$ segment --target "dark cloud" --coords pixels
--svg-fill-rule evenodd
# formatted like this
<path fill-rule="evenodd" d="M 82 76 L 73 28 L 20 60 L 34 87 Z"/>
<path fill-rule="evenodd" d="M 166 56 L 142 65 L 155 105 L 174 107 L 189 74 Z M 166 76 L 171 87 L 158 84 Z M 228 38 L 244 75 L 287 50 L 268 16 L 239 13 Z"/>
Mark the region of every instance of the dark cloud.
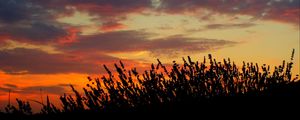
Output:
<path fill-rule="evenodd" d="M 119 1 L 111 0 L 55 0 L 47 1 L 33 0 L 29 0 L 39 5 L 49 9 L 57 9 L 66 10 L 60 8 L 64 8 L 67 6 L 71 6 L 76 7 L 76 10 L 83 11 L 88 11 L 89 13 L 96 14 L 102 16 L 115 16 L 133 12 L 137 12 L 151 5 L 151 1 L 149 0 L 123 0 Z"/>
<path fill-rule="evenodd" d="M 149 9 L 157 12 L 162 12 L 176 14 L 192 13 L 200 9 L 208 9 L 216 13 L 232 15 L 248 15 L 253 16 L 253 19 L 270 19 L 285 22 L 293 23 L 299 25 L 299 0 L 246 0 L 246 1 L 232 0 L 161 0 L 161 5 L 153 9 L 150 0 L 121 0 L 117 1 L 113 0 L 49 0 L 45 1 L 39 0 L 0 0 L 0 40 L 8 39 L 12 39 L 16 41 L 37 44 L 45 44 L 58 42 L 61 39 L 71 39 L 69 45 L 60 45 L 56 44 L 53 46 L 58 48 L 65 53 L 59 54 L 51 54 L 35 49 L 26 49 L 0 50 L 0 69 L 8 73 L 14 74 L 27 73 L 44 73 L 93 72 L 97 71 L 95 68 L 96 60 L 109 62 L 107 61 L 116 60 L 115 58 L 104 54 L 106 53 L 140 51 L 148 51 L 161 54 L 169 54 L 169 51 L 195 51 L 200 52 L 218 49 L 235 43 L 231 41 L 201 38 L 191 38 L 183 36 L 171 36 L 166 38 L 156 39 L 149 39 L 150 34 L 139 31 L 129 31 L 107 32 L 94 35 L 80 36 L 74 32 L 71 37 L 66 24 L 57 23 L 56 18 L 72 15 L 76 10 L 86 12 L 92 15 L 98 15 L 102 25 L 98 29 L 105 31 L 112 31 L 123 27 L 120 21 L 125 19 L 128 14 L 142 12 Z M 205 29 L 245 28 L 255 25 L 247 22 L 246 24 L 212 24 L 205 27 Z"/>
<path fill-rule="evenodd" d="M 0 3 L 0 24 L 15 24 L 19 22 L 26 23 L 31 21 L 35 21 L 48 20 L 52 18 L 53 18 L 54 14 L 47 9 L 44 9 L 43 7 L 31 2 L 28 0 L 1 0 Z"/>
<path fill-rule="evenodd" d="M 61 86 L 29 86 L 31 87 L 27 87 L 20 89 L 20 93 L 25 94 L 30 94 L 35 93 L 40 94 L 42 90 L 43 93 L 52 94 L 56 94 L 61 95 L 64 91 L 65 93 L 65 87 Z"/>
<path fill-rule="evenodd" d="M 144 44 L 146 42 L 145 39 L 146 39 L 148 35 L 146 33 L 134 31 L 115 31 L 117 32 L 112 32 L 102 33 L 94 35 L 90 35 L 82 36 L 79 38 L 78 42 L 74 43 L 69 46 L 64 47 L 63 49 L 67 49 L 83 51 L 92 51 L 112 52 L 116 52 L 125 51 L 123 52 L 138 51 L 143 50 Z"/>
<path fill-rule="evenodd" d="M 135 31 L 119 31 L 115 32 L 102 33 L 96 35 L 84 36 L 80 37 L 77 43 L 74 43 L 68 46 L 61 49 L 67 50 L 88 51 L 98 51 L 116 53 L 124 52 L 141 51 L 148 51 L 153 52 L 160 51 L 160 54 L 170 54 L 167 52 L 161 52 L 165 50 L 172 51 L 181 51 L 200 52 L 217 49 L 223 47 L 227 45 L 232 45 L 236 43 L 234 42 L 225 40 L 221 40 L 201 38 L 190 38 L 178 35 L 159 39 L 148 39 L 151 35 L 143 32 Z"/>
<path fill-rule="evenodd" d="M 166 12 L 176 14 L 181 14 L 187 12 L 194 12 L 195 10 L 202 9 L 208 9 L 218 13 L 233 15 L 240 14 L 253 16 L 254 19 L 270 19 L 280 21 L 287 22 L 299 25 L 299 17 L 300 11 L 299 4 L 300 4 L 299 0 L 283 0 L 279 1 L 275 0 L 249 0 L 245 1 L 233 0 L 190 0 L 186 1 L 178 0 L 163 0 L 162 3 L 160 10 Z"/>
<path fill-rule="evenodd" d="M 51 42 L 55 42 L 62 37 L 68 36 L 68 31 L 64 29 L 67 26 L 60 25 L 55 19 L 57 15 L 56 10 L 46 9 L 39 5 L 28 0 L 2 0 L 0 3 L 0 41 L 11 39 L 18 41 L 37 44 L 43 44 Z M 62 12 L 64 11 L 59 11 Z"/>
<path fill-rule="evenodd" d="M 17 85 L 11 84 L 2 84 L 4 85 L 0 86 L 0 94 L 1 92 L 1 91 L 6 93 L 11 92 L 20 92 L 20 90 L 19 90 Z"/>
<path fill-rule="evenodd" d="M 10 88 L 18 88 L 18 86 L 13 84 L 3 84 L 3 86 Z"/>
<path fill-rule="evenodd" d="M 240 14 L 253 16 L 253 19 L 269 19 L 297 24 L 299 24 L 299 16 L 300 12 L 299 5 L 299 0 L 283 0 L 279 1 L 275 0 L 249 0 L 245 1 L 231 0 L 184 0 L 186 1 L 178 0 L 161 0 L 160 6 L 153 9 L 151 2 L 151 0 L 123 0 L 119 1 L 109 0 L 49 0 L 45 1 L 37 0 L 2 0 L 0 3 L 0 39 L 15 39 L 16 41 L 20 41 L 32 43 L 47 43 L 50 41 L 55 42 L 62 37 L 67 37 L 68 33 L 66 24 L 59 24 L 56 20 L 56 18 L 73 15 L 74 11 L 80 11 L 87 12 L 92 15 L 96 15 L 100 16 L 99 19 L 94 19 L 104 24 L 98 28 L 104 31 L 113 31 L 111 30 L 126 28 L 119 22 L 125 19 L 128 14 L 135 13 L 140 13 L 148 9 L 158 12 L 163 12 L 175 14 L 183 14 L 187 12 L 192 13 L 199 9 L 208 9 L 216 13 L 232 15 L 240 15 Z M 239 27 L 235 25 L 223 26 L 218 25 L 217 27 Z M 208 19 L 210 15 L 200 18 L 202 19 Z"/>
<path fill-rule="evenodd" d="M 64 37 L 68 36 L 69 33 L 65 30 L 58 26 L 56 26 L 52 24 L 37 22 L 35 22 L 35 23 L 23 25 L 13 25 L 0 27 L 0 35 L 7 36 L 11 39 L 23 42 L 36 43 L 40 43 L 38 44 L 45 43 L 54 42 Z"/>
<path fill-rule="evenodd" d="M 125 0 L 123 1 L 119 1 L 105 2 L 105 1 L 93 3 L 94 2 L 89 3 L 83 2 L 85 3 L 74 4 L 78 10 L 87 11 L 92 14 L 95 14 L 101 16 L 102 18 L 101 20 L 107 21 L 111 21 L 112 20 L 116 21 L 119 19 L 124 19 L 128 14 L 135 13 L 140 13 L 142 12 L 148 7 L 147 0 L 135 1 L 129 0 Z M 126 2 L 124 5 L 123 2 Z M 97 0 L 92 0 L 95 1 Z"/>
<path fill-rule="evenodd" d="M 239 28 L 246 28 L 251 27 L 256 25 L 253 23 L 241 23 L 239 24 L 210 24 L 206 26 L 205 25 L 205 29 L 224 29 Z"/>
<path fill-rule="evenodd" d="M 204 38 L 190 38 L 182 36 L 176 36 L 178 35 L 174 36 L 173 36 L 162 39 L 158 39 L 151 41 L 147 44 L 147 49 L 152 50 L 167 50 L 180 51 L 201 52 L 209 50 L 213 50 L 216 48 L 217 48 L 232 44 L 234 44 L 236 43 L 231 41 L 225 40 L 210 39 Z"/>
<path fill-rule="evenodd" d="M 70 87 L 70 85 L 74 86 L 78 86 L 77 85 L 69 84 L 59 84 L 56 86 L 66 87 Z"/>
<path fill-rule="evenodd" d="M 0 53 L 0 69 L 9 74 L 39 74 L 62 73 L 101 73 L 99 66 L 95 61 L 90 60 L 86 58 L 80 54 L 72 53 L 74 54 L 50 54 L 40 50 L 35 49 L 15 48 L 17 49 L 9 50 L 1 50 Z M 105 63 L 116 59 L 116 58 L 101 54 L 96 54 L 101 58 L 103 59 L 98 59 L 97 61 Z"/>
<path fill-rule="evenodd" d="M 222 48 L 230 46 L 237 44 L 238 43 L 226 40 L 211 39 L 203 38 L 192 38 L 181 36 L 179 36 L 175 35 L 177 36 L 172 36 L 162 39 L 157 39 L 152 41 L 148 43 L 147 44 L 146 50 L 150 51 L 154 56 L 159 57 L 164 57 L 162 56 L 169 57 L 182 57 L 178 55 L 186 54 L 203 52 L 212 51 Z"/>
<path fill-rule="evenodd" d="M 40 94 L 42 89 L 43 94 L 44 93 L 51 94 L 56 94 L 61 95 L 64 91 L 65 93 L 65 87 L 63 86 L 29 86 L 31 87 L 16 88 L 0 87 L 0 91 L 6 92 L 10 91 L 14 93 L 27 94 L 33 94 L 35 93 Z"/>
<path fill-rule="evenodd" d="M 75 11 L 87 12 L 91 15 L 101 16 L 100 17 L 100 19 L 93 19 L 93 21 L 102 22 L 106 23 L 107 22 L 112 22 L 116 23 L 122 20 L 126 19 L 126 16 L 131 13 L 137 13 L 142 12 L 151 6 L 151 1 L 149 0 L 117 0 L 119 1 L 111 0 L 51 0 L 47 1 L 33 0 L 29 0 L 33 3 L 43 7 L 44 9 L 51 10 L 53 14 L 54 13 L 61 17 L 64 16 L 68 16 L 72 15 Z"/>
<path fill-rule="evenodd" d="M 0 87 L 0 91 L 7 92 L 11 91 L 11 88 L 4 87 Z"/>
<path fill-rule="evenodd" d="M 181 14 L 185 12 L 194 12 L 198 9 L 208 9 L 218 13 L 231 14 L 244 14 L 253 16 L 257 18 L 272 19 L 289 22 L 288 21 L 295 23 L 295 22 L 299 21 L 299 11 L 300 13 L 299 4 L 300 4 L 299 0 L 249 0 L 245 1 L 231 0 L 184 0 L 186 1 L 178 0 L 161 0 L 160 4 L 159 9 L 152 9 L 153 7 L 151 0 L 123 0 L 119 1 L 109 0 L 51 0 L 47 1 L 35 0 L 9 0 L 5 1 L 0 1 L 0 20 L 10 22 L 15 22 L 26 19 L 36 20 L 41 18 L 45 20 L 45 18 L 54 19 L 59 16 L 67 15 L 71 15 L 75 10 L 87 12 L 91 14 L 95 14 L 101 16 L 101 19 L 105 19 L 109 21 L 114 20 L 119 17 L 126 17 L 126 15 L 131 13 L 142 12 L 149 9 L 154 10 L 158 12 L 164 12 Z M 76 9 L 69 9 L 73 7 Z"/>
<path fill-rule="evenodd" d="M 23 0 L 14 1 L 12 0 L 1 0 L 0 3 L 0 22 L 8 23 L 12 23 L 20 21 L 26 19 L 28 19 L 30 16 L 27 5 L 27 2 Z"/>

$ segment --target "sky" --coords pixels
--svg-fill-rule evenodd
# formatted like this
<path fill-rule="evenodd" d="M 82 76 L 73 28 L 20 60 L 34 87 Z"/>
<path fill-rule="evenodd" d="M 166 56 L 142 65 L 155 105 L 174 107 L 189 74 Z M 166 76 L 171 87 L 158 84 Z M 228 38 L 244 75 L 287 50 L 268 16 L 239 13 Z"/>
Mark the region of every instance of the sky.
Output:
<path fill-rule="evenodd" d="M 174 60 L 179 62 L 183 57 L 190 56 L 195 60 L 201 60 L 210 53 L 219 60 L 229 58 L 241 66 L 243 61 L 266 64 L 273 66 L 282 64 L 282 60 L 290 60 L 292 49 L 295 49 L 294 69 L 292 74 L 299 74 L 299 44 L 300 0 L 0 0 L 0 107 L 8 104 L 8 91 L 12 90 L 12 99 L 19 98 L 26 100 L 44 100 L 46 95 L 57 97 L 66 93 L 70 92 L 69 84 L 73 84 L 79 88 L 85 85 L 87 81 L 87 76 L 100 76 L 106 72 L 101 65 L 105 64 L 113 68 L 112 64 L 122 60 L 128 68 L 135 67 L 139 70 L 144 70 L 150 68 L 149 63 L 156 63 L 157 57 L 164 63 L 170 63 Z"/>

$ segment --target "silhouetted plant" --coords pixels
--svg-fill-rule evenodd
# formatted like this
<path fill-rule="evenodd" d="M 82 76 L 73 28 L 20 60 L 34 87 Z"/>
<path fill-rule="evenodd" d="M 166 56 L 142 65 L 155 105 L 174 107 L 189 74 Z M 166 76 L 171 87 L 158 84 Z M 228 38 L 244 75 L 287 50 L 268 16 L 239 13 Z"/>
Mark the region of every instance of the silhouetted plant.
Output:
<path fill-rule="evenodd" d="M 30 102 L 21 101 L 23 100 L 16 99 L 18 106 L 16 107 L 12 105 L 7 105 L 5 108 L 6 113 L 10 114 L 25 115 L 31 115 L 32 113 L 32 109 L 29 103 Z"/>
<path fill-rule="evenodd" d="M 46 101 L 46 105 L 43 104 L 43 106 L 41 110 L 41 113 L 44 114 L 58 114 L 62 111 L 58 109 L 54 104 L 50 103 L 50 100 L 48 96 L 47 95 Z"/>
<path fill-rule="evenodd" d="M 249 97 L 253 96 L 257 97 L 276 96 L 300 96 L 300 88 L 298 80 L 298 74 L 293 80 L 291 71 L 293 63 L 294 52 L 293 51 L 290 62 L 283 61 L 282 65 L 275 67 L 273 72 L 270 72 L 270 66 L 263 64 L 260 68 L 258 64 L 244 62 L 240 69 L 234 62 L 229 59 L 223 59 L 223 62 L 218 62 L 209 54 L 207 60 L 204 56 L 203 62 L 193 61 L 188 55 L 187 60 L 183 57 L 183 65 L 179 65 L 174 60 L 170 70 L 158 60 L 158 65 L 152 64 L 150 70 L 146 70 L 143 74 L 139 74 L 135 68 L 130 69 L 126 69 L 123 63 L 115 64 L 116 74 L 113 74 L 108 67 L 104 65 L 104 68 L 109 75 L 93 79 L 88 77 L 89 84 L 83 89 L 84 95 L 81 94 L 71 85 L 74 96 L 65 94 L 60 97 L 62 108 L 61 110 L 51 103 L 47 96 L 47 102 L 41 110 L 41 114 L 60 114 L 64 113 L 101 112 L 124 112 L 147 111 L 172 111 L 181 110 L 182 107 L 192 107 L 199 110 L 219 102 L 214 100 L 220 98 L 229 97 Z M 6 113 L 13 113 L 32 114 L 29 103 L 17 100 L 19 107 L 7 106 Z"/>
<path fill-rule="evenodd" d="M 256 64 L 244 62 L 241 71 L 230 59 L 226 60 L 224 58 L 223 63 L 215 61 L 209 53 L 208 58 L 209 64 L 206 63 L 206 57 L 201 63 L 192 61 L 190 57 L 186 61 L 183 57 L 183 67 L 173 61 L 172 70 L 168 70 L 159 60 L 155 68 L 153 63 L 150 70 L 146 71 L 141 75 L 134 68 L 130 70 L 125 69 L 124 64 L 120 61 L 119 65 L 115 64 L 115 68 L 118 76 L 116 78 L 109 69 L 104 65 L 104 67 L 108 74 L 108 78 L 104 76 L 100 79 L 96 78 L 97 79 L 87 78 L 93 84 L 87 84 L 87 88 L 83 88 L 84 94 L 82 97 L 71 85 L 72 90 L 75 94 L 75 98 L 65 95 L 60 98 L 63 103 L 64 111 L 69 112 L 86 110 L 95 112 L 104 111 L 116 112 L 121 111 L 144 111 L 171 110 L 166 106 L 173 107 L 177 107 L 176 104 L 183 104 L 187 103 L 196 104 L 207 101 L 215 97 L 230 96 L 273 96 L 280 95 L 272 91 L 276 89 L 280 89 L 284 92 L 290 92 L 286 95 L 292 96 L 294 95 L 299 96 L 299 91 L 284 91 L 289 89 L 284 87 L 294 83 L 297 78 L 291 80 L 292 61 L 287 63 L 283 60 L 283 64 L 275 68 L 274 72 L 271 75 L 270 66 L 264 65 L 260 67 Z M 293 54 L 291 59 L 293 61 Z"/>

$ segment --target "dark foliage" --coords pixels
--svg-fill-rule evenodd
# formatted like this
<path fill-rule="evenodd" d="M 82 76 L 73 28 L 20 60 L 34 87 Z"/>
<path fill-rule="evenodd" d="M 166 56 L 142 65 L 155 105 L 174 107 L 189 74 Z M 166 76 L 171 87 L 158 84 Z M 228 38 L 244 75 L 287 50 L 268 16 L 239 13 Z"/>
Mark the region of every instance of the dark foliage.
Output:
<path fill-rule="evenodd" d="M 83 90 L 85 94 L 81 94 L 72 86 L 70 86 L 75 95 L 64 95 L 60 97 L 62 105 L 61 109 L 50 103 L 48 96 L 47 103 L 43 107 L 40 113 L 34 115 L 38 117 L 44 116 L 53 117 L 57 116 L 87 114 L 115 113 L 158 112 L 187 112 L 204 111 L 219 110 L 215 108 L 227 108 L 248 109 L 252 108 L 257 109 L 267 107 L 296 105 L 300 92 L 300 84 L 298 81 L 298 75 L 293 79 L 291 71 L 293 63 L 293 54 L 290 62 L 283 61 L 282 65 L 275 67 L 273 72 L 270 72 L 270 66 L 265 65 L 259 66 L 253 63 L 244 63 L 240 68 L 233 62 L 229 59 L 224 59 L 223 62 L 218 62 L 209 55 L 207 60 L 205 56 L 202 62 L 192 61 L 190 57 L 183 59 L 183 65 L 179 65 L 174 61 L 170 70 L 158 60 L 158 65 L 151 64 L 151 70 L 145 71 L 140 75 L 135 68 L 127 70 L 122 62 L 115 64 L 117 74 L 113 74 L 105 65 L 103 65 L 109 75 L 93 79 L 88 77 L 89 82 Z M 11 114 L 16 114 L 25 116 L 32 115 L 30 103 L 17 100 L 18 104 L 18 108 L 10 105 L 6 107 L 6 114 L 1 113 L 0 116 L 7 116 Z"/>

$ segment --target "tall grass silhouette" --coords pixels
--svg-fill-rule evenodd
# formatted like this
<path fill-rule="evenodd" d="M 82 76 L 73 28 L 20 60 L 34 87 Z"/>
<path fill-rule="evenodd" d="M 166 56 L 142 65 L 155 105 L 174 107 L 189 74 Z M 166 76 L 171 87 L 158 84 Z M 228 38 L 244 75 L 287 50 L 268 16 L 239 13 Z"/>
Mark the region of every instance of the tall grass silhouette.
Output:
<path fill-rule="evenodd" d="M 156 65 L 152 64 L 150 70 L 146 70 L 141 74 L 137 72 L 136 68 L 126 69 L 121 60 L 119 64 L 115 64 L 116 75 L 104 64 L 104 68 L 107 72 L 108 76 L 104 76 L 100 78 L 88 78 L 89 83 L 83 88 L 84 94 L 80 94 L 72 85 L 70 87 L 75 95 L 70 95 L 64 94 L 60 99 L 62 107 L 58 107 L 51 103 L 48 97 L 46 104 L 42 104 L 42 108 L 39 115 L 55 115 L 85 113 L 101 113 L 134 112 L 154 112 L 187 111 L 191 110 L 198 111 L 206 110 L 217 106 L 236 103 L 248 104 L 249 101 L 238 101 L 244 98 L 263 98 L 286 97 L 300 97 L 300 92 L 299 79 L 297 74 L 293 79 L 291 71 L 293 66 L 294 50 L 289 62 L 283 61 L 282 65 L 276 66 L 273 72 L 270 71 L 270 67 L 264 64 L 260 66 L 257 64 L 243 62 L 243 66 L 239 67 L 229 59 L 225 59 L 221 62 L 216 61 L 209 53 L 208 58 L 204 57 L 203 61 L 194 61 L 189 57 L 183 59 L 183 65 L 180 65 L 174 61 L 169 70 L 159 59 Z M 30 104 L 26 102 L 17 99 L 18 106 L 7 105 L 5 114 L 32 115 Z M 255 104 L 264 105 L 270 101 L 256 101 Z"/>

